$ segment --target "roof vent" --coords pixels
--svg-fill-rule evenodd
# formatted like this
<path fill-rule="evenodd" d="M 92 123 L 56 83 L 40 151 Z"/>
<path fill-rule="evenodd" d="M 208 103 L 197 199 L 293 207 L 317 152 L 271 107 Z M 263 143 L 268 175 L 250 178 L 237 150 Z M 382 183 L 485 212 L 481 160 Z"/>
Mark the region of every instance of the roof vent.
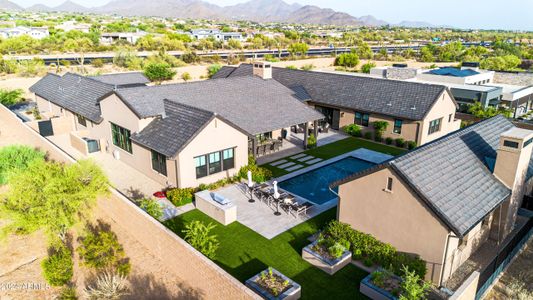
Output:
<path fill-rule="evenodd" d="M 411 107 L 411 110 L 416 110 L 416 106 L 412 106 L 414 107 Z"/>
<path fill-rule="evenodd" d="M 388 105 L 386 106 L 392 106 L 392 103 L 390 102 L 386 104 Z"/>

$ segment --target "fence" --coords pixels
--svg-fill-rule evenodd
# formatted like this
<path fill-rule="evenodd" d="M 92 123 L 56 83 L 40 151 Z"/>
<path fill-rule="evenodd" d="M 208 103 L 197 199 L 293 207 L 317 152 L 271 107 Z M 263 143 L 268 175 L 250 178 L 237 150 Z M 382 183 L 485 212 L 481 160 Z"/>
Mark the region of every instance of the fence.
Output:
<path fill-rule="evenodd" d="M 513 238 L 507 242 L 507 244 L 502 247 L 498 254 L 484 269 L 480 270 L 480 274 L 476 294 L 476 300 L 482 299 L 485 294 L 490 288 L 501 273 L 509 264 L 533 234 L 533 212 L 525 210 L 520 210 L 519 214 L 530 218 L 527 222 Z"/>

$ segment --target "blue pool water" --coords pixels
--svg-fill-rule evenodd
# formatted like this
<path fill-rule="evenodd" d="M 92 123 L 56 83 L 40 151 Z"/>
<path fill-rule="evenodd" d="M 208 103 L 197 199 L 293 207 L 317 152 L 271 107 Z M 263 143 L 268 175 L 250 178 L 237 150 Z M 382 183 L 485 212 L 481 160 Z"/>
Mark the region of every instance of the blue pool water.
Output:
<path fill-rule="evenodd" d="M 279 183 L 279 187 L 287 191 L 320 205 L 337 197 L 336 195 L 329 190 L 329 184 L 365 169 L 370 168 L 376 164 L 352 157 L 348 157 L 306 173 L 302 174 Z M 338 188 L 334 188 L 335 192 L 337 192 Z"/>

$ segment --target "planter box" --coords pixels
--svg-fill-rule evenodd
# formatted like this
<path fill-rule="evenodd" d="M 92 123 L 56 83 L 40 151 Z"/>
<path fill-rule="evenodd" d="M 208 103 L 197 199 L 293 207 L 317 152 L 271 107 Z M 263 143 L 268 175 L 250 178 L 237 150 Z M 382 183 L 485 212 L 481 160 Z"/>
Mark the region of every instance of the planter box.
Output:
<path fill-rule="evenodd" d="M 291 287 L 284 292 L 278 295 L 279 296 L 274 296 L 264 289 L 258 284 L 256 283 L 260 276 L 261 272 L 256 275 L 250 279 L 246 280 L 245 285 L 261 296 L 262 298 L 272 300 L 284 299 L 289 300 L 295 300 L 301 298 L 301 286 L 275 269 L 271 268 L 273 273 L 288 281 Z M 263 271 L 264 272 L 268 272 L 268 269 Z"/>
<path fill-rule="evenodd" d="M 302 258 L 311 264 L 329 274 L 332 275 L 347 265 L 351 262 L 352 253 L 349 251 L 345 251 L 341 257 L 337 259 L 333 260 L 328 259 L 322 256 L 318 253 L 312 250 L 312 247 L 317 244 L 314 242 L 307 246 L 302 249 Z"/>
<path fill-rule="evenodd" d="M 371 299 L 376 300 L 397 300 L 399 299 L 387 291 L 376 286 L 371 282 L 371 274 L 370 274 L 364 278 L 360 283 L 360 292 L 365 295 Z M 400 279 L 399 276 L 398 279 Z"/>

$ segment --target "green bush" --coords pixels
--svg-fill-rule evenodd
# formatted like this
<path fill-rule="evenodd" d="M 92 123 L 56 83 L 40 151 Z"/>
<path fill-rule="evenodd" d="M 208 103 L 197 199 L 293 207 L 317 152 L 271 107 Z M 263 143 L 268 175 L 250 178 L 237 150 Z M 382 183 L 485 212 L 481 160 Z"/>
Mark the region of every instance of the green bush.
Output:
<path fill-rule="evenodd" d="M 312 64 L 306 64 L 301 67 L 300 68 L 301 70 L 308 71 L 312 70 L 316 67 Z"/>
<path fill-rule="evenodd" d="M 317 147 L 317 140 L 315 136 L 313 135 L 315 134 L 310 134 L 312 135 L 309 135 L 308 139 L 308 143 L 307 145 L 308 149 L 312 149 Z"/>
<path fill-rule="evenodd" d="M 377 66 L 376 65 L 376 64 L 372 62 L 368 62 L 370 63 L 366 63 L 361 66 L 361 72 L 364 73 L 368 73 L 366 74 L 370 73 L 371 69 Z"/>
<path fill-rule="evenodd" d="M 405 146 L 405 140 L 402 138 L 396 138 L 395 140 L 395 144 L 397 147 L 404 148 Z"/>
<path fill-rule="evenodd" d="M 399 299 L 402 300 L 411 300 L 426 299 L 430 287 L 430 283 L 423 281 L 423 276 L 419 276 L 416 272 L 412 271 L 406 266 L 404 266 L 403 271 L 404 275 L 402 277 L 403 281 L 401 283 L 401 293 Z"/>
<path fill-rule="evenodd" d="M 407 148 L 410 150 L 412 150 L 417 147 L 417 143 L 414 141 L 408 141 L 407 144 Z"/>
<path fill-rule="evenodd" d="M 173 189 L 169 189 L 166 193 L 168 201 L 169 200 L 176 206 L 182 206 L 192 202 L 194 197 L 195 190 L 192 188 L 171 188 Z"/>
<path fill-rule="evenodd" d="M 375 134 L 376 140 L 382 141 L 381 140 L 383 135 L 388 126 L 388 122 L 384 121 L 375 121 L 374 123 L 373 121 L 373 126 Z"/>
<path fill-rule="evenodd" d="M 357 137 L 361 137 L 362 135 L 361 129 L 359 125 L 355 124 L 351 124 L 344 127 L 343 128 L 344 132 L 352 136 Z"/>
<path fill-rule="evenodd" d="M 388 136 L 385 140 L 385 141 L 387 145 L 391 145 L 393 142 L 393 138 L 389 137 Z"/>
<path fill-rule="evenodd" d="M 160 221 L 163 216 L 163 210 L 161 206 L 157 201 L 150 199 L 142 199 L 140 202 L 140 208 L 147 212 L 150 215 L 156 219 Z"/>
<path fill-rule="evenodd" d="M 10 106 L 18 103 L 22 101 L 23 101 L 23 93 L 24 93 L 22 89 L 6 90 L 8 89 L 0 89 L 0 104 L 6 106 Z"/>
<path fill-rule="evenodd" d="M 382 135 L 376 132 L 374 134 L 374 139 L 376 142 L 380 142 L 380 144 L 383 140 L 383 139 Z"/>
<path fill-rule="evenodd" d="M 101 59 L 96 59 L 92 60 L 92 66 L 96 68 L 100 68 L 104 66 L 104 61 Z"/>
<path fill-rule="evenodd" d="M 76 288 L 67 286 L 62 288 L 58 297 L 56 298 L 59 300 L 74 300 L 78 299 L 76 292 Z"/>
<path fill-rule="evenodd" d="M 42 152 L 28 146 L 18 145 L 14 145 L 0 148 L 0 185 L 8 182 L 8 177 L 15 172 L 23 170 L 27 168 L 29 164 L 35 161 L 44 161 L 45 157 L 45 153 Z"/>
<path fill-rule="evenodd" d="M 269 170 L 265 168 L 260 167 L 256 164 L 255 160 L 251 154 L 248 161 L 248 165 L 241 167 L 237 175 L 238 178 L 243 179 L 247 179 L 247 173 L 249 169 L 252 173 L 252 180 L 255 182 L 260 183 L 264 182 L 268 180 L 272 177 L 272 172 Z"/>
<path fill-rule="evenodd" d="M 364 133 L 364 138 L 367 139 L 371 140 L 373 136 L 373 133 L 369 131 L 368 131 Z"/>
<path fill-rule="evenodd" d="M 174 71 L 170 65 L 166 63 L 148 63 L 144 68 L 144 74 L 150 81 L 155 82 L 160 82 L 166 80 L 170 80 L 176 75 L 176 71 Z"/>
<path fill-rule="evenodd" d="M 130 271 L 131 266 L 122 246 L 119 242 L 115 233 L 106 228 L 97 228 L 89 228 L 85 236 L 81 238 L 81 244 L 77 249 L 83 264 L 99 271 L 113 269 L 118 273 L 124 275 L 128 275 Z"/>
<path fill-rule="evenodd" d="M 332 246 L 328 248 L 328 253 L 334 258 L 340 258 L 346 250 L 346 248 L 339 243 L 336 243 L 332 245 Z"/>
<path fill-rule="evenodd" d="M 355 68 L 359 63 L 359 56 L 354 52 L 350 52 L 352 53 L 343 53 L 337 56 L 334 62 L 335 67 L 336 66 L 341 66 L 351 68 Z"/>
<path fill-rule="evenodd" d="M 196 63 L 200 61 L 200 57 L 194 52 L 188 52 L 183 54 L 182 53 L 181 60 L 184 62 L 188 64 Z"/>
<path fill-rule="evenodd" d="M 219 243 L 216 235 L 211 235 L 209 232 L 217 226 L 212 223 L 206 225 L 198 220 L 194 220 L 186 225 L 184 230 L 181 232 L 185 233 L 184 239 L 192 246 L 199 251 L 211 259 L 214 259 L 216 255 L 216 251 L 219 247 Z"/>
<path fill-rule="evenodd" d="M 70 281 L 73 275 L 73 263 L 70 250 L 63 245 L 62 245 L 57 248 L 53 248 L 50 255 L 42 261 L 41 265 L 43 270 L 44 277 L 49 284 L 53 286 L 60 286 L 64 285 Z"/>
<path fill-rule="evenodd" d="M 208 67 L 208 77 L 210 78 L 214 76 L 222 67 L 222 66 L 218 64 L 215 64 Z"/>

